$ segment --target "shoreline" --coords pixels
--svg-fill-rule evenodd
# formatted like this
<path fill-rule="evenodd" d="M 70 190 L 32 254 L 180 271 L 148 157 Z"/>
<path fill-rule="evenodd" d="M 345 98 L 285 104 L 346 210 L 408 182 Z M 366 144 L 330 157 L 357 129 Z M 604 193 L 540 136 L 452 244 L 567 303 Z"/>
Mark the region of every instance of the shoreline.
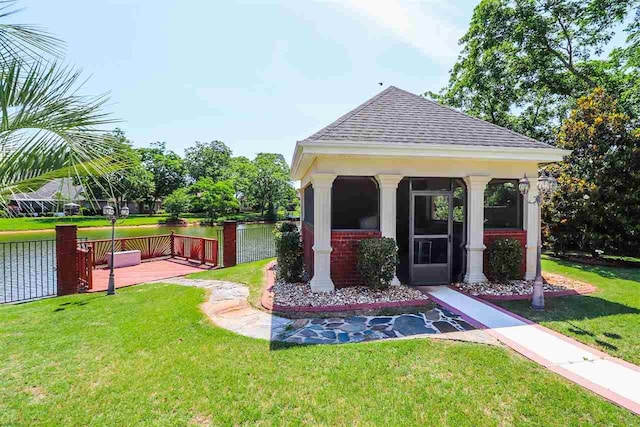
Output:
<path fill-rule="evenodd" d="M 116 229 L 139 228 L 175 227 L 189 227 L 193 226 L 210 227 L 222 227 L 222 222 L 209 225 L 201 225 L 201 219 L 189 221 L 185 224 L 168 224 L 164 223 L 131 225 L 118 225 L 116 222 Z M 5 235 L 50 232 L 55 233 L 55 227 L 53 228 L 22 230 L 10 230 L 0 231 L 0 236 Z M 78 225 L 78 233 L 82 230 L 100 230 L 111 229 L 111 225 L 99 226 L 82 226 Z M 280 221 L 274 221 L 258 220 L 256 221 L 235 221 L 239 224 L 272 224 Z M 73 224 L 62 224 L 65 225 L 75 225 Z"/>
<path fill-rule="evenodd" d="M 169 227 L 187 227 L 197 225 L 196 221 L 192 222 L 189 222 L 185 225 L 161 224 L 151 224 L 129 225 L 120 225 L 116 224 L 116 229 L 129 228 L 146 228 Z M 10 230 L 0 231 L 0 235 L 23 234 L 32 233 L 51 232 L 55 233 L 55 228 L 46 228 L 42 229 L 18 230 Z M 111 229 L 110 224 L 105 226 L 78 226 L 78 231 L 88 229 L 94 230 L 98 230 Z M 63 224 L 66 225 L 75 225 L 73 224 Z"/>

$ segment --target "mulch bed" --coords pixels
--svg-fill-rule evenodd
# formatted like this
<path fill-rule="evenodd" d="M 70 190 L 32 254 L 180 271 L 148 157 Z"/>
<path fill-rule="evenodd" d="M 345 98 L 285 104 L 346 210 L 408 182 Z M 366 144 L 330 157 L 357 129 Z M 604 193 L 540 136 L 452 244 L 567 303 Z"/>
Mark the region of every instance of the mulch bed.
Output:
<path fill-rule="evenodd" d="M 329 293 L 312 293 L 308 283 L 295 283 L 295 284 L 275 282 L 275 274 L 273 263 L 267 270 L 268 284 L 262 294 L 261 303 L 263 307 L 269 310 L 281 313 L 303 313 L 342 312 L 423 306 L 431 303 L 429 298 L 418 290 L 405 286 L 391 286 L 385 290 L 375 290 L 361 286 L 342 288 Z"/>
<path fill-rule="evenodd" d="M 492 282 L 475 284 L 461 283 L 456 283 L 452 285 L 459 291 L 488 300 L 523 300 L 532 298 L 533 286 L 533 281 L 517 280 L 504 283 Z M 577 295 L 581 295 L 591 293 L 598 289 L 592 285 L 557 274 L 549 273 L 543 273 L 545 297 L 553 297 Z"/>

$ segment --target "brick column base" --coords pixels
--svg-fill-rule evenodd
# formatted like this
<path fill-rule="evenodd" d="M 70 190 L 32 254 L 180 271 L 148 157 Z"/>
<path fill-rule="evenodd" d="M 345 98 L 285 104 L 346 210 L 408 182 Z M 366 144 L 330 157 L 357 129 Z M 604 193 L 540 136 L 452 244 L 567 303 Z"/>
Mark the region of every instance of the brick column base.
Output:
<path fill-rule="evenodd" d="M 59 296 L 79 293 L 79 281 L 77 261 L 77 225 L 56 225 L 56 251 L 57 285 L 57 295 Z"/>
<path fill-rule="evenodd" d="M 225 221 L 223 224 L 223 267 L 230 267 L 236 265 L 237 261 L 236 245 L 237 229 L 237 221 Z"/>

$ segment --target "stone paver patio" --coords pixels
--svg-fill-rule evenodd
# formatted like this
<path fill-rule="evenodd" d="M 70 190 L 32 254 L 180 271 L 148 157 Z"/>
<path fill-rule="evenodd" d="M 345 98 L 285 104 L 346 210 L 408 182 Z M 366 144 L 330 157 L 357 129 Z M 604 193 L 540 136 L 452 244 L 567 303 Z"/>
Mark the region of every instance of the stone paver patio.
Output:
<path fill-rule="evenodd" d="M 202 307 L 204 313 L 218 326 L 248 337 L 302 344 L 335 344 L 386 339 L 431 336 L 436 337 L 495 344 L 496 341 L 483 332 L 478 330 L 453 313 L 443 308 L 436 308 L 425 312 L 387 316 L 355 316 L 344 318 L 323 318 L 289 319 L 255 309 L 248 303 L 249 289 L 243 285 L 225 281 L 188 279 L 184 277 L 174 277 L 159 282 L 201 287 L 210 290 L 210 296 Z"/>

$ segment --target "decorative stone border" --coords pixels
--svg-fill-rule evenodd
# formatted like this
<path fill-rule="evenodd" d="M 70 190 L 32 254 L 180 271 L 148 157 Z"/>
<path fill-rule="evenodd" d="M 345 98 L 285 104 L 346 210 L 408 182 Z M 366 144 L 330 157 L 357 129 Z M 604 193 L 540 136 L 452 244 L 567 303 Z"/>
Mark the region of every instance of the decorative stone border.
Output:
<path fill-rule="evenodd" d="M 275 283 L 275 274 L 274 267 L 277 262 L 273 261 L 266 266 L 267 280 L 267 284 L 263 290 L 261 297 L 261 303 L 262 307 L 269 311 L 283 313 L 329 313 L 368 310 L 375 310 L 391 308 L 398 308 L 417 307 L 424 306 L 432 302 L 428 299 L 423 299 L 393 302 L 366 303 L 350 304 L 327 306 L 286 306 L 274 304 L 272 288 Z"/>
<path fill-rule="evenodd" d="M 488 301 L 506 301 L 527 300 L 532 298 L 532 294 L 516 295 L 499 295 L 483 294 L 475 295 L 464 291 L 450 284 L 450 288 L 468 296 Z M 598 291 L 596 287 L 590 284 L 584 283 L 583 286 L 576 289 L 570 289 L 555 291 L 544 291 L 544 297 L 552 297 L 575 296 L 589 294 Z"/>
<path fill-rule="evenodd" d="M 544 297 L 551 297 L 574 296 L 588 294 L 595 292 L 598 289 L 590 284 L 579 289 L 570 289 L 558 291 L 544 291 Z M 475 296 L 488 301 L 503 301 L 526 300 L 532 298 L 532 294 L 522 295 L 488 295 L 484 294 L 480 295 L 471 295 L 461 291 L 460 289 L 454 287 L 453 289 L 471 296 Z"/>

